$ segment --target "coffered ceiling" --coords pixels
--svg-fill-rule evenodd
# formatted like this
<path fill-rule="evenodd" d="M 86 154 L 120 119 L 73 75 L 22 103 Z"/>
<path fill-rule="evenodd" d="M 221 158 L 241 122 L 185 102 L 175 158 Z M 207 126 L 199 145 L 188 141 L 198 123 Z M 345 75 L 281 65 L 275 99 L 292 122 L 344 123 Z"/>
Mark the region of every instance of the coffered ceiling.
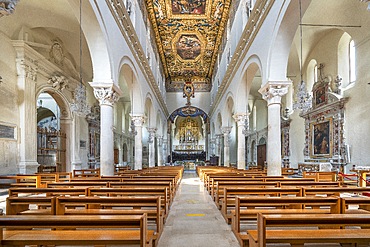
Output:
<path fill-rule="evenodd" d="M 166 90 L 169 92 L 175 92 L 182 91 L 184 86 L 184 81 L 192 81 L 195 91 L 210 91 L 212 84 L 212 75 L 223 33 L 228 20 L 230 4 L 231 0 L 145 0 L 152 25 L 155 32 L 156 42 L 163 65 L 166 79 Z"/>

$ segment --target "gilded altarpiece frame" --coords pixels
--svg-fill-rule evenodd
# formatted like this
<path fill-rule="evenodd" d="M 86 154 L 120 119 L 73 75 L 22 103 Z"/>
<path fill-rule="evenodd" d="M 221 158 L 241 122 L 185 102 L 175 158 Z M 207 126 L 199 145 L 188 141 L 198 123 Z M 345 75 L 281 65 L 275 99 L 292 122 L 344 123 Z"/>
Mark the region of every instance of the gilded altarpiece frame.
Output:
<path fill-rule="evenodd" d="M 312 91 L 313 95 L 313 104 L 311 109 L 299 115 L 305 119 L 305 136 L 304 161 L 309 163 L 316 162 L 320 163 L 325 162 L 330 162 L 333 166 L 332 170 L 341 170 L 341 167 L 346 163 L 345 158 L 346 146 L 344 136 L 345 112 L 345 105 L 348 99 L 338 94 L 331 92 L 329 80 L 325 79 L 315 83 Z"/>
<path fill-rule="evenodd" d="M 290 167 L 290 133 L 289 135 L 290 128 L 290 124 L 291 120 L 289 119 L 281 119 L 281 155 L 282 159 L 283 167 L 288 168 Z"/>

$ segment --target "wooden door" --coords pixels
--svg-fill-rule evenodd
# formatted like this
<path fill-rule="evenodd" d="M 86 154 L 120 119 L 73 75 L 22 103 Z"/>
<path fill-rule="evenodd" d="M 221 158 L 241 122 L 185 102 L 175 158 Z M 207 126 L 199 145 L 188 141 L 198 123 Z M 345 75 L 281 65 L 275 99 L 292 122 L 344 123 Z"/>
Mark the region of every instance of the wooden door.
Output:
<path fill-rule="evenodd" d="M 114 164 L 118 164 L 119 162 L 119 150 L 118 149 L 114 149 Z"/>
<path fill-rule="evenodd" d="M 264 168 L 264 164 L 266 160 L 266 144 L 262 144 L 264 145 L 258 145 L 257 148 L 257 166 L 261 168 Z"/>

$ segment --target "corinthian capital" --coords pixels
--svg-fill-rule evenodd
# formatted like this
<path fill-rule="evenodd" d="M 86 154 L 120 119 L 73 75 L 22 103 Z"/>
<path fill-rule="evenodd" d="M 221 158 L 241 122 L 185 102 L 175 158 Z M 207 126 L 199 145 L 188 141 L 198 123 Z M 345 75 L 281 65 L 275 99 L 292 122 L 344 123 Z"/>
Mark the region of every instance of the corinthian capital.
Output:
<path fill-rule="evenodd" d="M 291 81 L 270 81 L 272 82 L 267 82 L 263 87 L 259 89 L 259 93 L 261 93 L 263 98 L 263 99 L 267 101 L 268 105 L 273 104 L 280 104 L 281 102 L 281 97 L 285 95 L 288 91 L 289 86 L 291 85 Z"/>
<path fill-rule="evenodd" d="M 248 115 L 244 112 L 240 113 L 235 113 L 233 116 L 233 117 L 235 120 L 237 124 L 237 126 L 241 126 L 245 125 L 245 122 L 248 116 L 246 116 Z"/>
<path fill-rule="evenodd" d="M 221 132 L 223 133 L 224 137 L 224 146 L 228 147 L 230 142 L 230 135 L 232 127 L 233 126 L 224 126 L 226 127 L 221 127 Z"/>
<path fill-rule="evenodd" d="M 144 125 L 145 120 L 145 116 L 142 114 L 130 114 L 131 118 L 132 121 L 135 127 L 142 127 L 143 123 Z"/>
<path fill-rule="evenodd" d="M 157 129 L 158 128 L 147 128 L 149 134 L 148 141 L 149 143 L 153 143 L 154 139 Z"/>
<path fill-rule="evenodd" d="M 120 97 L 121 97 L 122 93 L 120 89 L 113 83 L 100 83 L 92 82 L 89 84 L 93 87 L 94 91 L 94 95 L 97 100 L 98 100 L 100 105 L 108 105 L 113 106 L 115 102 L 117 102 Z"/>

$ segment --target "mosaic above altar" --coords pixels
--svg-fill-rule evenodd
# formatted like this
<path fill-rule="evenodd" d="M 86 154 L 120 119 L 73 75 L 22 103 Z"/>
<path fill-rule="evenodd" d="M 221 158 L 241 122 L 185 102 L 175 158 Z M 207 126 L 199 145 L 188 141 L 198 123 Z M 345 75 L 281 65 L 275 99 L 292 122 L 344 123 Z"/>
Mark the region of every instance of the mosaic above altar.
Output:
<path fill-rule="evenodd" d="M 217 57 L 219 48 L 227 21 L 229 16 L 230 0 L 218 0 L 214 1 L 208 0 L 146 0 L 149 17 L 155 33 L 156 42 L 164 69 L 166 80 L 166 90 L 169 92 L 181 92 L 185 82 L 191 80 L 194 86 L 195 91 L 210 91 L 212 87 L 212 75 Z"/>

